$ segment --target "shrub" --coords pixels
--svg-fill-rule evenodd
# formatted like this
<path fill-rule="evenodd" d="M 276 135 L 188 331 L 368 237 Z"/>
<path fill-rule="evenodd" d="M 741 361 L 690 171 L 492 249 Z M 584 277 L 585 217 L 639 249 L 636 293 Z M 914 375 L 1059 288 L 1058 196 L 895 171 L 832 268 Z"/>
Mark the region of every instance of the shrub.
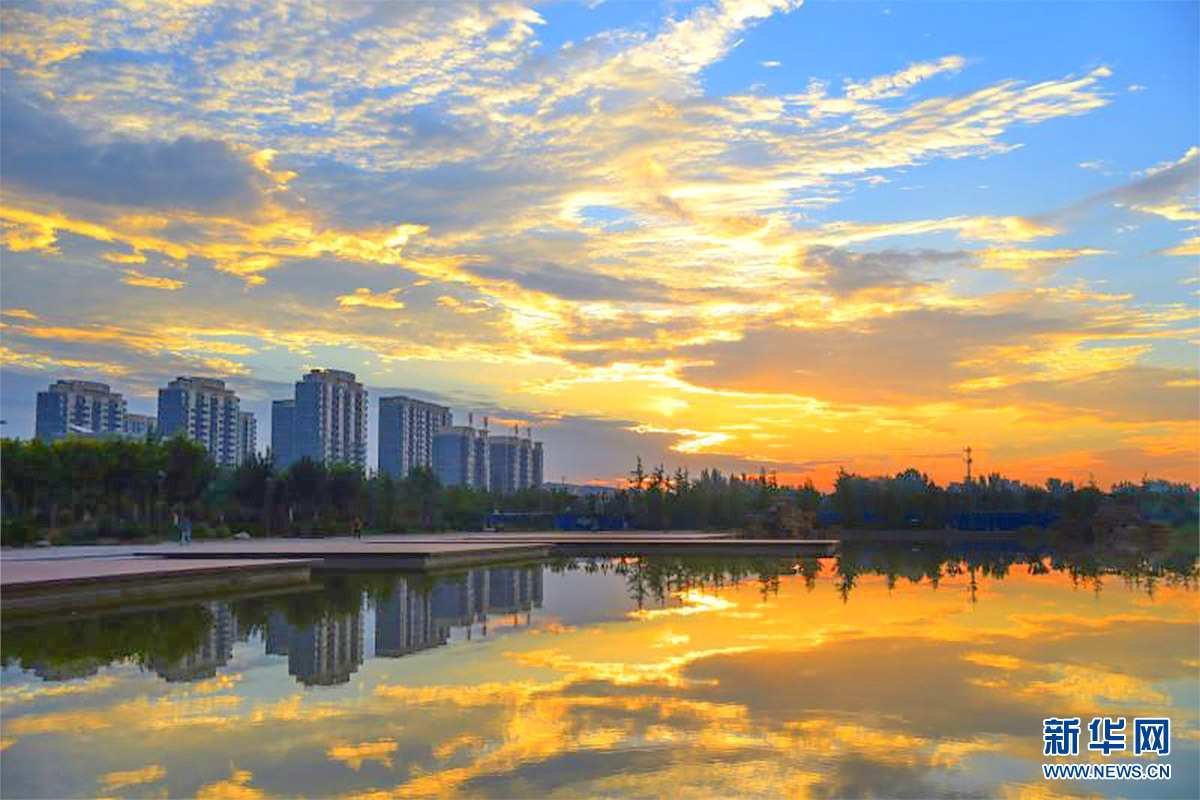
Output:
<path fill-rule="evenodd" d="M 22 546 L 32 543 L 37 537 L 37 526 L 30 520 L 24 517 L 18 517 L 14 515 L 7 515 L 0 524 L 0 544 L 7 546 Z"/>

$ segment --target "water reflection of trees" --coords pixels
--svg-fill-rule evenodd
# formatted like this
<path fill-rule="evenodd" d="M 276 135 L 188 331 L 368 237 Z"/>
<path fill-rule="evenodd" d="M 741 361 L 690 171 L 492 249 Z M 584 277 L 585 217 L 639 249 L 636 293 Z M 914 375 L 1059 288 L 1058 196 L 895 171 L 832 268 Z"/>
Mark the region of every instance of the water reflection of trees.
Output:
<path fill-rule="evenodd" d="M 481 568 L 447 575 L 383 572 L 330 574 L 302 589 L 177 604 L 169 608 L 98 612 L 90 616 L 5 622 L 0 643 L 2 664 L 29 670 L 46 680 L 68 680 L 94 675 L 103 667 L 124 662 L 154 672 L 168 682 L 191 681 L 212 677 L 232 659 L 234 643 L 260 639 L 268 655 L 286 656 L 289 673 L 306 686 L 345 683 L 364 660 L 364 604 L 375 607 L 376 656 L 394 657 L 448 643 L 453 630 L 479 623 L 487 636 L 488 615 L 512 619 L 510 625 L 529 624 L 529 611 L 542 603 L 542 565 Z"/>
<path fill-rule="evenodd" d="M 207 604 L 195 604 L 170 609 L 108 615 L 35 625 L 6 626 L 0 639 L 0 657 L 5 667 L 17 665 L 61 680 L 91 674 L 101 666 L 116 662 L 130 662 L 146 667 L 157 661 L 177 661 L 194 651 L 213 626 L 213 614 Z"/>
<path fill-rule="evenodd" d="M 845 544 L 837 558 L 805 558 L 693 556 L 677 557 L 652 556 L 618 559 L 564 559 L 550 564 L 554 571 L 612 572 L 625 578 L 629 593 L 639 609 L 694 590 L 713 591 L 755 580 L 764 599 L 778 593 L 781 576 L 798 576 L 811 592 L 822 574 L 829 575 L 844 602 L 848 602 L 861 577 L 883 577 L 890 591 L 902 582 L 924 584 L 936 590 L 944 580 L 967 578 L 967 588 L 974 602 L 980 581 L 1002 581 L 1016 569 L 1033 576 L 1065 572 L 1076 586 L 1099 593 L 1108 581 L 1115 581 L 1129 590 L 1141 591 L 1152 597 L 1159 586 L 1194 588 L 1200 576 L 1200 567 L 1194 555 L 1167 551 L 1159 553 L 1116 553 L 1095 549 L 1051 552 L 1044 550 L 1001 550 L 973 551 L 933 545 L 920 546 Z"/>
<path fill-rule="evenodd" d="M 669 597 L 694 590 L 716 590 L 729 586 L 737 586 L 749 580 L 756 580 L 764 597 L 778 593 L 780 576 L 791 573 L 795 560 L 771 557 L 733 558 L 722 556 L 644 556 L 625 558 L 564 558 L 550 562 L 547 568 L 554 572 L 582 571 L 586 573 L 618 574 L 625 579 L 630 595 L 640 610 L 649 602 L 661 604 Z"/>
<path fill-rule="evenodd" d="M 1012 550 L 972 551 L 959 548 L 931 546 L 911 547 L 871 547 L 860 545 L 845 545 L 836 562 L 836 571 L 840 578 L 838 588 L 847 598 L 859 574 L 885 577 L 888 588 L 894 588 L 901 579 L 916 584 L 923 582 L 936 589 L 943 580 L 968 576 L 968 586 L 974 589 L 982 579 L 1000 582 L 1016 569 L 1033 576 L 1061 573 L 1068 574 L 1075 585 L 1100 593 L 1106 579 L 1114 579 L 1127 588 L 1143 591 L 1152 596 L 1158 586 L 1193 588 L 1200 577 L 1200 568 L 1194 555 L 1169 551 L 1132 553 L 1108 552 L 1098 549 L 1058 550 Z"/>
<path fill-rule="evenodd" d="M 305 684 L 345 682 L 362 661 L 364 602 L 376 608 L 376 656 L 396 657 L 446 643 L 451 629 L 483 623 L 486 636 L 487 614 L 524 615 L 542 602 L 542 566 L 489 568 L 450 575 L 371 573 L 329 575 L 303 591 L 216 600 L 134 612 L 109 613 L 51 621 L 6 623 L 0 641 L 0 658 L 5 666 L 17 665 L 51 681 L 85 677 L 112 663 L 132 663 L 172 681 L 196 680 L 215 674 L 231 657 L 233 642 L 261 637 L 268 654 L 289 656 L 289 671 Z M 947 547 L 877 546 L 847 543 L 837 558 L 724 557 L 710 556 L 562 559 L 543 565 L 552 572 L 612 573 L 624 579 L 629 596 L 640 610 L 698 590 L 709 593 L 753 582 L 765 601 L 779 592 L 782 578 L 801 580 L 808 591 L 817 591 L 819 578 L 827 579 L 846 603 L 865 578 L 882 578 L 889 591 L 903 584 L 939 587 L 943 581 L 963 582 L 973 601 L 980 583 L 1003 580 L 1015 572 L 1035 576 L 1066 574 L 1074 585 L 1097 593 L 1112 585 L 1153 596 L 1160 587 L 1194 589 L 1200 574 L 1195 556 L 1177 553 L 1116 553 L 1093 549 L 1066 551 L 966 551 Z"/>

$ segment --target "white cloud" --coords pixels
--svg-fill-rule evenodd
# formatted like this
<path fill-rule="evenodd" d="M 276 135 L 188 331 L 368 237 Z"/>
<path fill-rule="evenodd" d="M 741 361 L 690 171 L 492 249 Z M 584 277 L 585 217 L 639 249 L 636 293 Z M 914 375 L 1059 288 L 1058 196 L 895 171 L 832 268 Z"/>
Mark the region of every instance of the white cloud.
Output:
<path fill-rule="evenodd" d="M 932 62 L 916 62 L 895 73 L 875 77 L 862 84 L 847 81 L 844 92 L 846 96 L 855 100 L 874 100 L 899 96 L 913 86 L 936 75 L 943 73 L 952 73 L 960 71 L 967 61 L 961 56 L 951 55 Z"/>

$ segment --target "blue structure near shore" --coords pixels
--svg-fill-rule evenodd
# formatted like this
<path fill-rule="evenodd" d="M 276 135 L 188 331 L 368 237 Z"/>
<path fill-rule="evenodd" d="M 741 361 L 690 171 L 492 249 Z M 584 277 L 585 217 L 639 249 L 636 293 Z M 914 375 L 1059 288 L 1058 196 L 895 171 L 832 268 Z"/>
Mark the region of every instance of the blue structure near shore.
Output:
<path fill-rule="evenodd" d="M 487 516 L 485 524 L 487 528 L 498 530 L 513 529 L 523 529 L 569 531 L 599 531 L 626 530 L 630 527 L 628 521 L 621 515 L 579 514 L 568 513 L 558 514 L 551 512 L 495 512 Z"/>
<path fill-rule="evenodd" d="M 1059 518 L 1057 514 L 1002 511 L 981 511 L 957 514 L 951 517 L 951 524 L 954 529 L 968 531 L 1016 531 L 1022 528 L 1031 527 L 1043 529 L 1048 527 Z"/>
<path fill-rule="evenodd" d="M 628 522 L 624 517 L 617 515 L 583 514 L 561 514 L 555 516 L 555 529 L 561 531 L 600 531 L 627 530 L 630 526 Z"/>

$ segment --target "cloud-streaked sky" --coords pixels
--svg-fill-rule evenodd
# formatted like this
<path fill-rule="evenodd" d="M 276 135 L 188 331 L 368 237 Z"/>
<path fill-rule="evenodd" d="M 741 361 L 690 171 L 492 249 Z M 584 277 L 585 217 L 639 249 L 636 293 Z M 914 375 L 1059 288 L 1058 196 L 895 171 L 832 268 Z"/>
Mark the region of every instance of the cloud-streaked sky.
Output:
<path fill-rule="evenodd" d="M 59 377 L 106 379 L 130 398 L 130 410 L 152 411 L 157 386 L 181 373 L 226 377 L 258 414 L 260 442 L 269 441 L 268 403 L 312 366 L 353 370 L 376 396 L 404 389 L 503 421 L 531 422 L 548 444 L 547 477 L 614 479 L 634 460 L 809 475 L 822 485 L 839 466 L 871 474 L 915 465 L 946 481 L 960 475 L 959 448 L 972 443 L 980 466 L 1038 482 L 1050 474 L 1105 483 L 1148 473 L 1195 482 L 1200 444 L 1197 355 L 1200 236 L 1200 16 L 1197 3 L 853 3 L 732 0 L 728 2 L 551 4 L 489 3 L 3 3 L 0 72 L 3 410 L 6 435 L 31 435 L 33 392 Z"/>

